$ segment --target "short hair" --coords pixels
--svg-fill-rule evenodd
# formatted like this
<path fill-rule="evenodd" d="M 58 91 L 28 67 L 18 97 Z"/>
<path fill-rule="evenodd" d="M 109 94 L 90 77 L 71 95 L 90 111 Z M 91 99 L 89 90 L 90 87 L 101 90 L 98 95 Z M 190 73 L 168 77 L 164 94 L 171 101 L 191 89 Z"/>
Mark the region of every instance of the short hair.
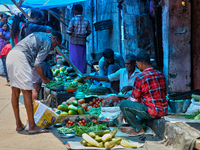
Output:
<path fill-rule="evenodd" d="M 81 4 L 77 4 L 74 6 L 74 10 L 75 10 L 81 13 L 83 12 L 83 8 Z"/>
<path fill-rule="evenodd" d="M 133 54 L 127 54 L 125 57 L 126 59 L 130 59 L 132 63 L 136 63 L 136 56 Z"/>
<path fill-rule="evenodd" d="M 32 18 L 32 19 L 36 17 L 41 18 L 43 17 L 43 12 L 39 10 L 35 9 L 32 9 L 31 12 L 30 18 Z"/>
<path fill-rule="evenodd" d="M 62 42 L 62 34 L 58 31 L 53 30 L 51 33 L 53 36 L 57 37 L 57 39 L 58 41 Z"/>
<path fill-rule="evenodd" d="M 3 17 L 4 16 L 8 17 L 8 15 L 4 13 L 2 13 L 1 16 L 2 19 Z"/>
<path fill-rule="evenodd" d="M 150 57 L 150 55 L 148 53 L 144 52 L 140 52 L 136 57 L 136 61 L 141 62 L 145 64 L 151 64 Z"/>
<path fill-rule="evenodd" d="M 6 23 L 2 23 L 1 28 L 6 24 L 8 27 L 8 24 Z"/>
<path fill-rule="evenodd" d="M 111 49 L 105 49 L 103 52 L 103 54 L 104 58 L 109 59 L 109 58 L 113 58 L 114 56 L 114 51 Z"/>

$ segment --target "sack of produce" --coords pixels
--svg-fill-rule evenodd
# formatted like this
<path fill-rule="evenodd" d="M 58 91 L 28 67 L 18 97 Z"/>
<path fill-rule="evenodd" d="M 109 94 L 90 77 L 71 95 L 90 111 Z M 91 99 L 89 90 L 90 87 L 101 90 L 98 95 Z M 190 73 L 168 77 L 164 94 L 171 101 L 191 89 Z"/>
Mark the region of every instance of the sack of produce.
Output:
<path fill-rule="evenodd" d="M 47 128 L 55 123 L 58 117 L 59 117 L 58 114 L 55 113 L 52 109 L 48 107 L 44 104 L 36 100 L 34 103 L 34 116 L 35 124 L 40 127 L 43 128 Z M 29 130 L 29 123 L 27 123 L 25 130 Z"/>
<path fill-rule="evenodd" d="M 191 101 L 192 102 L 188 108 L 185 114 L 190 115 L 194 114 L 195 113 L 200 111 L 200 102 L 195 101 L 193 97 Z"/>

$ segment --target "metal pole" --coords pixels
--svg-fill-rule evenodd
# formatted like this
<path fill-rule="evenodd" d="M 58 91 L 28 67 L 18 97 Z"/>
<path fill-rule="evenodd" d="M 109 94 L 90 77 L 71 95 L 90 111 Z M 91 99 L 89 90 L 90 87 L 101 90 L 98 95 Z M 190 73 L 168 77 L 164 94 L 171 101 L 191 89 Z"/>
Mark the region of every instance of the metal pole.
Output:
<path fill-rule="evenodd" d="M 30 19 L 30 18 L 24 11 L 21 7 L 17 6 L 16 2 L 13 0 L 11 0 L 15 5 L 23 14 L 29 21 Z"/>
<path fill-rule="evenodd" d="M 79 76 L 82 76 L 82 74 L 77 68 L 67 57 L 59 48 L 58 46 L 55 48 L 60 55 L 61 53 L 61 55 L 68 63 L 76 72 Z M 12 1 L 17 7 L 24 15 L 24 16 L 28 17 L 26 18 L 30 20 L 30 17 L 22 10 L 24 9 L 22 9 L 18 6 L 17 6 L 15 1 L 13 0 Z"/>
<path fill-rule="evenodd" d="M 93 0 L 91 0 L 91 10 L 92 16 L 91 21 L 92 19 L 92 28 L 91 26 L 92 32 L 92 51 L 94 54 L 94 27 L 93 23 L 94 13 L 94 5 Z"/>

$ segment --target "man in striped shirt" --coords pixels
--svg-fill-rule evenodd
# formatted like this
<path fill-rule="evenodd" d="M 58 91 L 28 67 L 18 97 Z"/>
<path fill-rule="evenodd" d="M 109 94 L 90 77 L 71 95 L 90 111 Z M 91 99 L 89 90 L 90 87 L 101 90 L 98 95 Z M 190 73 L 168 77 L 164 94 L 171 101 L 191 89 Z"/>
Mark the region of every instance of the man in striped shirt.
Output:
<path fill-rule="evenodd" d="M 166 98 L 166 84 L 164 75 L 162 73 L 155 69 L 151 66 L 150 57 L 146 52 L 142 52 L 137 55 L 136 62 L 139 69 L 143 72 L 136 77 L 132 91 L 133 98 L 131 99 L 132 101 L 125 100 L 121 102 L 120 107 L 121 110 L 128 123 L 130 124 L 131 128 L 129 128 L 130 130 L 126 133 L 136 135 L 145 133 L 144 132 L 144 131 L 141 124 L 137 118 L 136 116 L 137 116 L 142 119 L 148 119 L 159 118 L 163 116 L 167 115 L 168 110 L 168 106 Z"/>

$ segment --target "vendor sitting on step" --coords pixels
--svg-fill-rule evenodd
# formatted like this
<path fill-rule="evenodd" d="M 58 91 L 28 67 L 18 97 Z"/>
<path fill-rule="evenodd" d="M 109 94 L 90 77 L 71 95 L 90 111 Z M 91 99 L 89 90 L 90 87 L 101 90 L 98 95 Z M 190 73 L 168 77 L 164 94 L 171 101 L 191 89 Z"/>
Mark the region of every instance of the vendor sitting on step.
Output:
<path fill-rule="evenodd" d="M 137 116 L 142 119 L 148 119 L 159 118 L 163 116 L 167 115 L 168 110 L 168 106 L 166 98 L 166 86 L 165 77 L 162 73 L 155 69 L 151 66 L 150 57 L 146 52 L 141 52 L 137 55 L 136 60 L 136 62 L 139 69 L 143 72 L 136 77 L 132 91 L 132 94 L 134 98 L 131 98 L 131 100 L 123 100 L 120 104 L 120 108 L 126 120 L 130 125 L 132 127 L 127 127 L 126 133 L 128 134 L 137 135 L 142 134 L 145 132 L 144 131 L 141 124 L 137 118 L 135 117 Z"/>
<path fill-rule="evenodd" d="M 120 81 L 120 91 L 125 94 L 127 93 L 131 95 L 134 82 L 137 75 L 141 73 L 141 72 L 136 66 L 136 58 L 134 54 L 128 54 L 127 56 L 126 54 L 125 64 L 125 68 L 122 68 L 117 71 L 116 72 L 111 74 L 107 76 L 89 76 L 85 77 L 88 79 L 92 79 L 102 81 L 112 82 L 115 81 Z"/>
<path fill-rule="evenodd" d="M 100 59 L 99 64 L 99 76 L 107 76 L 113 73 L 114 73 L 121 68 L 124 68 L 125 66 L 124 60 L 120 53 L 115 52 L 111 49 L 105 49 L 103 52 L 103 57 Z M 105 82 L 101 82 L 103 85 L 111 90 L 111 92 L 118 92 L 119 90 L 119 81 L 115 81 L 110 83 L 111 82 L 106 82 L 103 80 Z M 108 79 L 107 81 L 109 81 Z"/>

